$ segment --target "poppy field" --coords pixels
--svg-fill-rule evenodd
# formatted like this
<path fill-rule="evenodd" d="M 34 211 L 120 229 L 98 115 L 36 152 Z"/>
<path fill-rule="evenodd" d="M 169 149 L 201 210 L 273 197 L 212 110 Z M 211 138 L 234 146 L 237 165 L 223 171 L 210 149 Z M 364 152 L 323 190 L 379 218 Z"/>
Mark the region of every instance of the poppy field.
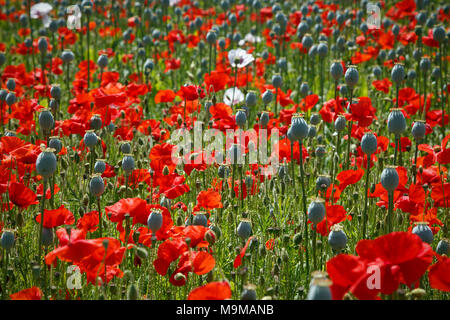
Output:
<path fill-rule="evenodd" d="M 211 0 L 57 0 L 50 2 L 0 0 L 0 288 L 2 300 L 445 300 L 450 298 L 449 218 L 450 196 L 450 81 L 448 65 L 450 6 L 447 1 L 431 0 L 338 1 Z"/>

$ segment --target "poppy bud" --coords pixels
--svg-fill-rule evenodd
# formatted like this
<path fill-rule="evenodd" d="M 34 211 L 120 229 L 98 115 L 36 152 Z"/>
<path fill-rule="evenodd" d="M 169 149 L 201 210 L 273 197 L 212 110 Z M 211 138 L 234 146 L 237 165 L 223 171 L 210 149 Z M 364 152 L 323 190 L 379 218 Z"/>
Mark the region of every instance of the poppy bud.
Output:
<path fill-rule="evenodd" d="M 131 145 L 127 142 L 125 142 L 121 144 L 120 149 L 122 153 L 127 154 L 131 153 Z"/>
<path fill-rule="evenodd" d="M 166 166 L 165 165 L 162 171 L 162 174 L 166 176 L 167 175 L 170 173 L 169 168 Z"/>
<path fill-rule="evenodd" d="M 130 300 L 138 300 L 139 298 L 139 291 L 137 286 L 133 283 L 128 287 L 127 294 L 127 299 Z"/>
<path fill-rule="evenodd" d="M 136 246 L 133 248 L 135 248 L 135 252 L 138 257 L 143 260 L 147 259 L 148 257 L 148 252 L 144 247 L 140 247 Z"/>
<path fill-rule="evenodd" d="M 211 246 L 215 243 L 216 239 L 216 236 L 213 230 L 210 229 L 205 232 L 205 239 L 209 244 Z"/>
<path fill-rule="evenodd" d="M 440 43 L 444 42 L 446 37 L 446 33 L 445 29 L 441 26 L 438 26 L 434 28 L 432 33 L 433 37 L 433 41 L 434 40 Z"/>
<path fill-rule="evenodd" d="M 174 279 L 176 281 L 186 281 L 186 277 L 183 273 L 177 272 L 179 273 L 175 274 Z"/>

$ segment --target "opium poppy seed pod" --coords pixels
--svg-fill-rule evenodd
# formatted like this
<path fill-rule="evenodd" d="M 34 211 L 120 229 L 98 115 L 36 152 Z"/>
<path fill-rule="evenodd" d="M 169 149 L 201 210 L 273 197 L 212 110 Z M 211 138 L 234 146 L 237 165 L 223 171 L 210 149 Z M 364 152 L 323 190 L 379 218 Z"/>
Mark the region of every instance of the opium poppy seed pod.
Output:
<path fill-rule="evenodd" d="M 90 193 L 95 196 L 98 197 L 99 197 L 103 194 L 105 187 L 104 182 L 100 174 L 95 174 L 91 179 L 89 185 Z"/>
<path fill-rule="evenodd" d="M 428 222 L 423 221 L 425 222 L 416 222 L 416 226 L 412 229 L 412 233 L 413 233 L 419 236 L 423 242 L 430 244 L 433 242 L 434 237 L 432 231 L 428 225 Z"/>
<path fill-rule="evenodd" d="M 303 116 L 298 115 L 294 115 L 291 119 L 291 126 L 290 126 L 293 135 L 296 140 L 302 140 L 306 138 L 308 136 L 309 128 L 306 122 L 303 117 Z"/>
<path fill-rule="evenodd" d="M 411 131 L 411 133 L 414 138 L 416 142 L 420 142 L 425 136 L 426 132 L 426 124 L 424 120 L 418 120 L 416 121 L 415 121 Z"/>
<path fill-rule="evenodd" d="M 441 26 L 438 26 L 434 28 L 432 33 L 433 37 L 434 40 L 440 43 L 444 42 L 446 37 L 446 33 L 445 29 Z"/>
<path fill-rule="evenodd" d="M 276 74 L 272 76 L 272 84 L 275 88 L 279 88 L 281 87 L 283 82 L 282 79 L 281 75 L 277 74 Z"/>
<path fill-rule="evenodd" d="M 14 92 L 10 92 L 6 95 L 5 102 L 6 102 L 8 106 L 12 106 L 17 100 L 17 99 Z"/>
<path fill-rule="evenodd" d="M 313 279 L 306 299 L 309 300 L 332 300 L 332 296 L 331 292 L 330 287 L 332 283 L 330 280 L 321 278 L 315 278 L 317 279 Z"/>
<path fill-rule="evenodd" d="M 300 90 L 299 88 L 300 94 L 302 97 L 306 97 L 308 94 L 310 90 L 308 83 L 304 82 L 300 85 Z"/>
<path fill-rule="evenodd" d="M 247 240 L 250 236 L 252 232 L 252 228 L 251 225 L 250 220 L 246 219 L 241 219 L 236 231 L 238 236 L 243 240 Z"/>
<path fill-rule="evenodd" d="M 333 250 L 338 251 L 343 250 L 346 246 L 348 239 L 341 225 L 337 224 L 331 227 L 331 229 L 330 233 L 328 237 L 328 242 L 330 246 Z"/>
<path fill-rule="evenodd" d="M 6 86 L 9 91 L 14 91 L 16 87 L 16 83 L 14 79 L 10 78 L 9 78 L 6 83 Z"/>
<path fill-rule="evenodd" d="M 53 230 L 50 228 L 45 228 L 45 226 L 42 230 L 42 244 L 46 247 L 50 246 L 53 242 L 54 238 Z"/>
<path fill-rule="evenodd" d="M 347 71 L 346 69 L 344 80 L 345 78 L 345 83 L 346 83 L 348 87 L 352 88 L 358 83 L 359 77 L 359 73 L 355 66 L 351 65 L 349 65 Z"/>
<path fill-rule="evenodd" d="M 390 113 L 388 117 L 388 126 L 389 132 L 390 132 L 396 135 L 400 135 L 406 128 L 406 120 L 404 115 L 400 108 L 393 108 Z"/>
<path fill-rule="evenodd" d="M 372 70 L 372 74 L 373 73 L 376 78 L 377 76 L 377 78 L 381 76 L 382 72 L 381 68 L 379 67 L 381 66 L 374 66 Z"/>
<path fill-rule="evenodd" d="M 317 198 L 311 202 L 308 208 L 308 217 L 310 221 L 316 225 L 321 222 L 324 218 L 326 213 L 326 210 L 323 199 Z"/>
<path fill-rule="evenodd" d="M 6 57 L 4 53 L 0 53 L 0 66 L 2 66 L 6 61 Z"/>
<path fill-rule="evenodd" d="M 330 176 L 326 175 L 319 175 L 316 180 L 316 190 L 320 190 L 324 191 L 328 189 L 328 188 L 331 184 L 331 181 Z"/>
<path fill-rule="evenodd" d="M 265 111 L 263 111 L 260 116 L 260 118 L 259 122 L 262 127 L 267 127 L 268 124 L 270 119 L 269 114 L 269 112 Z"/>
<path fill-rule="evenodd" d="M 47 53 L 48 48 L 48 44 L 46 39 L 42 37 L 40 39 L 39 37 L 38 44 L 38 48 L 42 55 L 43 54 Z"/>
<path fill-rule="evenodd" d="M 106 164 L 104 159 L 97 159 L 94 165 L 94 172 L 96 173 L 103 174 L 106 169 Z"/>
<path fill-rule="evenodd" d="M 163 221 L 163 217 L 161 211 L 158 209 L 153 209 L 149 215 L 147 221 L 147 225 L 148 227 L 152 232 L 154 234 L 162 227 Z"/>
<path fill-rule="evenodd" d="M 55 149 L 49 148 L 45 148 L 39 155 L 36 160 L 36 169 L 37 173 L 43 177 L 44 179 L 49 177 L 53 175 L 56 170 L 57 162 L 57 161 L 56 157 L 54 153 Z"/>
<path fill-rule="evenodd" d="M 330 69 L 330 74 L 333 78 L 336 81 L 343 77 L 344 70 L 342 65 L 339 61 L 335 61 L 331 64 Z"/>
<path fill-rule="evenodd" d="M 98 138 L 94 131 L 95 130 L 87 130 L 84 136 L 83 141 L 86 147 L 91 148 L 95 147 L 98 141 Z"/>
<path fill-rule="evenodd" d="M 430 70 L 431 68 L 431 62 L 429 58 L 428 57 L 425 57 L 421 58 L 419 66 L 420 70 L 425 72 Z"/>
<path fill-rule="evenodd" d="M 376 136 L 372 133 L 365 133 L 361 140 L 361 148 L 363 152 L 367 155 L 370 155 L 376 152 L 377 148 L 377 140 Z"/>
<path fill-rule="evenodd" d="M 241 294 L 241 300 L 257 300 L 256 287 L 256 286 L 252 284 L 247 284 L 249 285 L 245 285 Z"/>
<path fill-rule="evenodd" d="M 65 50 L 61 55 L 61 59 L 62 59 L 64 63 L 68 63 L 74 60 L 75 57 L 72 51 L 68 50 Z"/>
<path fill-rule="evenodd" d="M 317 53 L 320 58 L 325 58 L 327 56 L 328 52 L 328 47 L 326 42 L 321 42 L 317 47 Z"/>
<path fill-rule="evenodd" d="M 436 253 L 440 255 L 444 255 L 444 254 L 448 256 L 450 252 L 450 240 L 445 238 L 442 238 L 437 245 L 436 249 Z"/>
<path fill-rule="evenodd" d="M 266 105 L 270 104 L 273 98 L 273 94 L 272 91 L 268 90 L 264 92 L 262 96 L 262 100 L 264 104 L 265 105 Z"/>
<path fill-rule="evenodd" d="M 246 96 L 245 98 L 245 102 L 247 106 L 248 107 L 252 107 L 256 106 L 257 101 L 257 97 L 255 92 L 253 91 L 249 91 Z"/>
<path fill-rule="evenodd" d="M 90 122 L 90 128 L 93 130 L 97 130 L 101 129 L 102 125 L 102 120 L 100 115 L 96 114 L 95 114 L 91 117 Z"/>
<path fill-rule="evenodd" d="M 310 117 L 310 124 L 313 125 L 318 125 L 320 122 L 320 115 L 317 113 L 312 113 Z"/>
<path fill-rule="evenodd" d="M 323 158 L 326 154 L 326 150 L 324 146 L 322 145 L 318 145 L 315 150 L 315 153 L 316 157 L 321 158 Z"/>
<path fill-rule="evenodd" d="M 62 91 L 59 84 L 53 84 L 50 90 L 51 97 L 55 99 L 60 100 L 62 95 Z"/>
<path fill-rule="evenodd" d="M 313 45 L 313 40 L 310 34 L 305 34 L 302 40 L 302 44 L 303 48 L 307 49 L 308 51 Z"/>
<path fill-rule="evenodd" d="M 215 44 L 216 40 L 217 40 L 217 36 L 216 32 L 212 31 L 209 31 L 206 36 L 206 38 L 207 42 L 211 45 Z"/>
<path fill-rule="evenodd" d="M 97 65 L 102 69 L 106 68 L 108 65 L 108 57 L 104 54 L 102 54 L 102 56 L 101 54 L 97 60 Z"/>
<path fill-rule="evenodd" d="M 244 109 L 238 109 L 236 113 L 235 120 L 238 127 L 242 128 L 244 127 L 247 120 L 247 118 L 246 113 Z"/>
<path fill-rule="evenodd" d="M 122 160 L 122 169 L 128 174 L 132 172 L 130 171 L 133 171 L 135 167 L 135 162 L 133 156 L 130 154 L 125 154 Z"/>
<path fill-rule="evenodd" d="M 197 225 L 205 227 L 207 227 L 207 219 L 206 214 L 205 214 L 201 212 L 197 212 L 194 217 L 193 220 L 193 225 Z"/>
<path fill-rule="evenodd" d="M 397 63 L 396 63 L 392 69 L 391 74 L 391 81 L 397 84 L 397 87 L 406 77 L 406 73 L 403 64 Z"/>
<path fill-rule="evenodd" d="M 121 143 L 120 149 L 122 153 L 127 154 L 131 153 L 131 146 L 129 142 L 125 142 Z"/>
<path fill-rule="evenodd" d="M 344 130 L 346 126 L 346 120 L 344 116 L 341 115 L 337 117 L 334 123 L 334 127 L 336 132 L 340 132 Z"/>
<path fill-rule="evenodd" d="M 59 153 L 61 151 L 62 147 L 62 143 L 59 137 L 60 136 L 51 136 L 49 142 L 49 147 L 55 149 L 55 153 Z"/>
<path fill-rule="evenodd" d="M 399 176 L 395 166 L 387 166 L 387 167 L 383 169 L 381 176 L 381 183 L 383 187 L 383 188 L 389 192 L 393 192 L 397 187 L 399 183 Z"/>
<path fill-rule="evenodd" d="M 309 126 L 308 135 L 309 138 L 314 138 L 316 136 L 317 132 L 317 130 L 315 126 Z"/>
<path fill-rule="evenodd" d="M 4 230 L 1 237 L 0 242 L 1 245 L 3 249 L 7 250 L 11 249 L 14 245 L 15 241 L 15 237 L 13 232 L 10 230 Z"/>

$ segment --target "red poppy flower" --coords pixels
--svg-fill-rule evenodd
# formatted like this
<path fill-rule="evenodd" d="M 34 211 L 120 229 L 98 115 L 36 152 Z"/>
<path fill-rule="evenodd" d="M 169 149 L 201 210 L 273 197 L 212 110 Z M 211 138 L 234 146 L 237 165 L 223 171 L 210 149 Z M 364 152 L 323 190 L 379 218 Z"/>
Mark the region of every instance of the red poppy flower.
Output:
<path fill-rule="evenodd" d="M 381 91 L 387 94 L 389 93 L 389 89 L 392 85 L 392 82 L 390 81 L 386 78 L 385 78 L 381 80 L 374 80 L 372 83 L 372 84 L 376 90 Z"/>
<path fill-rule="evenodd" d="M 36 287 L 30 287 L 32 288 L 25 289 L 18 292 L 10 295 L 11 300 L 41 300 L 43 294 L 40 288 Z"/>
<path fill-rule="evenodd" d="M 188 101 L 192 101 L 196 100 L 200 98 L 204 98 L 205 94 L 202 88 L 198 86 L 194 85 L 188 85 L 184 86 L 181 86 L 180 90 L 177 94 L 184 99 Z"/>
<path fill-rule="evenodd" d="M 23 209 L 24 209 L 31 205 L 39 203 L 36 199 L 36 194 L 22 183 L 15 182 L 11 182 L 9 188 L 9 197 L 12 203 Z"/>
<path fill-rule="evenodd" d="M 355 170 L 348 170 L 342 171 L 337 175 L 337 179 L 340 183 L 339 186 L 338 186 L 341 192 L 345 189 L 348 185 L 357 183 L 362 177 L 364 175 L 365 171 L 362 169 L 359 169 Z"/>
<path fill-rule="evenodd" d="M 54 228 L 63 225 L 70 225 L 75 223 L 75 219 L 72 213 L 62 205 L 58 209 L 50 210 L 44 210 L 44 220 L 43 227 L 48 228 Z M 40 224 L 41 222 L 41 214 L 38 214 L 36 218 L 36 222 Z"/>
<path fill-rule="evenodd" d="M 200 208 L 202 208 L 208 211 L 209 211 L 216 208 L 222 208 L 223 206 L 220 193 L 215 191 L 212 189 L 207 189 L 209 190 L 204 190 L 199 193 L 197 197 L 197 204 L 194 208 L 193 210 L 196 211 L 200 210 Z"/>
<path fill-rule="evenodd" d="M 443 256 L 438 256 L 438 262 L 431 266 L 428 276 L 429 278 L 430 286 L 435 289 L 447 292 L 450 292 L 450 258 Z"/>
<path fill-rule="evenodd" d="M 76 225 L 77 229 L 83 230 L 87 232 L 93 232 L 97 230 L 98 228 L 99 220 L 99 216 L 97 211 L 93 211 L 86 213 L 79 219 L 78 220 Z"/>
<path fill-rule="evenodd" d="M 351 292 L 359 299 L 377 299 L 380 292 L 384 294 L 392 294 L 398 287 L 400 283 L 411 286 L 416 283 L 425 272 L 432 261 L 433 256 L 433 252 L 430 246 L 422 241 L 417 235 L 406 232 L 395 232 L 379 237 L 374 240 L 360 240 L 355 248 L 359 256 L 341 254 L 333 258 L 327 262 L 327 271 L 333 283 L 331 288 L 333 299 L 341 299 L 347 291 Z M 379 275 L 379 280 L 373 282 L 373 277 L 376 276 L 375 271 Z"/>
<path fill-rule="evenodd" d="M 172 90 L 168 89 L 170 90 L 161 90 L 156 94 L 155 99 L 154 98 L 156 104 L 160 103 L 171 102 L 173 101 L 176 95 L 175 94 Z"/>
<path fill-rule="evenodd" d="M 250 236 L 247 241 L 245 245 L 241 250 L 239 254 L 237 255 L 234 261 L 233 266 L 234 268 L 238 268 L 242 263 L 242 258 L 243 258 L 250 243 L 253 238 L 253 236 Z"/>
<path fill-rule="evenodd" d="M 191 291 L 188 296 L 187 300 L 222 300 L 231 299 L 232 292 L 229 283 L 225 281 L 219 282 L 211 282 L 205 285 L 196 288 Z"/>
<path fill-rule="evenodd" d="M 176 145 L 166 143 L 154 145 L 150 152 L 149 157 L 151 161 L 150 164 L 151 168 L 156 172 L 162 172 L 162 171 L 166 165 L 171 173 L 175 169 L 176 165 L 172 160 L 172 152 Z"/>

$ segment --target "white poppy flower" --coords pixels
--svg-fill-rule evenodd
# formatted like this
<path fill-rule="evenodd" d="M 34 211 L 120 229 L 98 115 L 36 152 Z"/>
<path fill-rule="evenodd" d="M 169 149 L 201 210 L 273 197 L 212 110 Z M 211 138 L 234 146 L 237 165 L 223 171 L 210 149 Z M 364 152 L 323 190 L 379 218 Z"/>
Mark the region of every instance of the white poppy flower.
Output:
<path fill-rule="evenodd" d="M 261 42 L 261 37 L 257 36 L 254 36 L 250 33 L 249 33 L 245 36 L 244 40 L 250 43 L 257 43 Z"/>
<path fill-rule="evenodd" d="M 239 49 L 234 49 L 229 51 L 228 56 L 229 61 L 232 67 L 242 68 L 254 61 L 254 57 L 250 54 L 245 51 L 245 50 L 238 48 Z"/>
<path fill-rule="evenodd" d="M 43 24 L 46 28 L 50 25 L 51 19 L 49 16 L 50 11 L 54 8 L 49 4 L 45 2 L 41 2 L 34 5 L 30 8 L 30 17 L 34 19 L 42 19 Z"/>
<path fill-rule="evenodd" d="M 179 0 L 170 0 L 170 1 L 169 5 L 172 6 L 178 5 L 177 4 L 181 1 Z"/>
<path fill-rule="evenodd" d="M 245 97 L 243 93 L 236 87 L 234 87 L 226 90 L 224 94 L 224 103 L 230 106 L 232 106 L 241 102 L 244 101 Z"/>

